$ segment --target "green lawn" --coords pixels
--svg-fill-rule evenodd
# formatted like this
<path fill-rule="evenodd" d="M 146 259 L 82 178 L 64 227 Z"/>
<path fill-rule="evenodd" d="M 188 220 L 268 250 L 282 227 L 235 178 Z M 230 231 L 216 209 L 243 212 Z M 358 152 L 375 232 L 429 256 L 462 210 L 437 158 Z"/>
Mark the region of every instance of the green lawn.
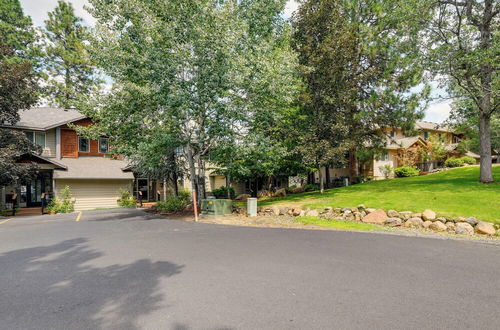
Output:
<path fill-rule="evenodd" d="M 420 212 L 426 209 L 432 209 L 440 215 L 452 217 L 465 216 L 474 216 L 482 220 L 500 223 L 500 181 L 495 183 L 486 185 L 478 183 L 479 167 L 471 166 L 418 177 L 402 178 L 370 182 L 351 186 L 326 190 L 324 194 L 314 192 L 295 194 L 280 198 L 275 198 L 259 201 L 259 206 L 278 205 L 300 206 L 304 208 L 322 208 L 327 206 L 338 207 L 356 206 L 360 204 L 373 208 L 392 209 L 400 211 L 409 211 Z M 493 168 L 494 176 L 497 180 L 500 180 L 500 165 Z"/>
<path fill-rule="evenodd" d="M 355 222 L 351 221 L 335 220 L 332 219 L 330 220 L 321 219 L 317 217 L 303 216 L 305 217 L 297 217 L 295 221 L 305 224 L 314 225 L 339 229 L 346 230 L 374 231 L 386 231 L 390 228 L 368 223 Z"/>

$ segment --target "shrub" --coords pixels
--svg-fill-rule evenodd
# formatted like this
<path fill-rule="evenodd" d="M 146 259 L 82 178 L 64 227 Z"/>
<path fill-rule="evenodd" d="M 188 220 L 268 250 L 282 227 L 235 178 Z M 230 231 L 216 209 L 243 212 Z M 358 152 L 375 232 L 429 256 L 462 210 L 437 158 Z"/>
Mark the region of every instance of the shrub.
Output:
<path fill-rule="evenodd" d="M 456 167 L 460 167 L 464 165 L 464 163 L 463 159 L 459 158 L 451 157 L 452 158 L 448 158 L 445 162 L 445 167 L 449 167 L 452 168 Z"/>
<path fill-rule="evenodd" d="M 306 186 L 305 184 L 304 191 L 314 191 L 319 190 L 319 185 L 313 184 L 307 184 Z"/>
<path fill-rule="evenodd" d="M 120 196 L 120 197 L 117 202 L 119 206 L 127 208 L 131 208 L 136 206 L 136 202 L 135 198 L 131 196 L 130 191 L 125 189 L 120 189 L 118 192 Z"/>
<path fill-rule="evenodd" d="M 189 204 L 189 200 L 185 199 L 180 196 L 175 196 L 171 195 L 167 197 L 165 201 L 158 201 L 156 205 L 156 206 L 159 211 L 170 212 L 175 212 L 184 210 Z"/>
<path fill-rule="evenodd" d="M 419 175 L 419 171 L 417 168 L 410 166 L 404 166 L 402 167 L 401 167 L 394 169 L 394 172 L 397 177 L 410 177 L 417 176 Z"/>
<path fill-rule="evenodd" d="M 284 188 L 286 189 L 285 190 L 287 194 L 291 194 L 295 192 L 296 187 L 297 186 L 293 185 L 289 187 Z"/>
<path fill-rule="evenodd" d="M 385 165 L 379 166 L 379 168 L 380 172 L 384 175 L 385 179 L 388 179 L 390 177 L 393 172 L 393 167 L 391 165 L 387 164 Z"/>
<path fill-rule="evenodd" d="M 56 213 L 69 213 L 74 212 L 74 203 L 75 203 L 72 199 L 71 192 L 69 186 L 65 186 L 60 192 L 58 197 L 54 198 L 49 204 L 47 208 L 50 211 L 52 211 Z"/>
<path fill-rule="evenodd" d="M 235 197 L 235 192 L 233 187 L 220 186 L 222 187 L 215 189 L 212 190 L 212 194 L 218 199 L 227 199 L 228 197 L 228 189 L 230 194 L 230 199 L 234 199 Z"/>
<path fill-rule="evenodd" d="M 476 160 L 472 157 L 468 156 L 464 156 L 460 158 L 462 159 L 460 160 L 462 160 L 464 164 L 473 165 L 477 164 L 476 163 Z"/>

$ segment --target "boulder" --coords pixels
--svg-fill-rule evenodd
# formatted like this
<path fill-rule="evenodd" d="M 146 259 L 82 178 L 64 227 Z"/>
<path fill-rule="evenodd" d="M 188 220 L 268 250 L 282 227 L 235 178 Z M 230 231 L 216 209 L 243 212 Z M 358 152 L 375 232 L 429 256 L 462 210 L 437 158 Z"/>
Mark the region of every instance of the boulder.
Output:
<path fill-rule="evenodd" d="M 394 210 L 388 210 L 387 213 L 388 216 L 394 218 L 398 218 L 400 217 L 399 212 L 398 212 Z"/>
<path fill-rule="evenodd" d="M 435 221 L 434 223 L 433 221 L 429 227 L 429 229 L 436 231 L 446 231 L 447 229 L 447 227 L 443 222 L 439 221 Z"/>
<path fill-rule="evenodd" d="M 386 219 L 384 223 L 386 225 L 393 227 L 397 226 L 401 226 L 402 224 L 402 220 L 399 218 L 398 218 L 393 217 Z"/>
<path fill-rule="evenodd" d="M 357 206 L 357 207 L 360 212 L 366 209 L 365 205 L 361 204 Z"/>
<path fill-rule="evenodd" d="M 446 218 L 442 217 L 439 217 L 434 220 L 435 221 L 439 221 L 443 223 L 444 225 L 447 221 Z"/>
<path fill-rule="evenodd" d="M 363 222 L 370 223 L 375 223 L 382 224 L 389 218 L 384 210 L 376 210 L 366 215 L 362 220 Z"/>
<path fill-rule="evenodd" d="M 436 213 L 433 211 L 428 209 L 422 212 L 422 216 L 423 220 L 428 220 L 432 221 L 436 219 Z"/>
<path fill-rule="evenodd" d="M 361 221 L 361 220 L 363 217 L 361 213 L 362 212 L 354 212 L 353 214 L 355 222 L 356 221 Z"/>
<path fill-rule="evenodd" d="M 288 213 L 289 209 L 288 207 L 282 207 L 280 208 L 279 209 L 279 215 L 286 215 Z"/>
<path fill-rule="evenodd" d="M 357 207 L 352 207 L 351 210 L 352 213 L 357 212 L 359 211 Z"/>
<path fill-rule="evenodd" d="M 352 212 L 350 209 L 348 210 L 343 211 L 343 215 L 346 216 L 352 214 Z"/>
<path fill-rule="evenodd" d="M 423 228 L 427 229 L 431 226 L 433 222 L 429 220 L 427 220 L 423 222 Z"/>
<path fill-rule="evenodd" d="M 307 213 L 303 210 L 301 210 L 299 215 L 300 217 L 305 216 L 305 213 Z"/>
<path fill-rule="evenodd" d="M 423 226 L 423 220 L 419 217 L 413 217 L 409 219 L 404 223 L 404 227 L 411 228 L 422 228 Z"/>
<path fill-rule="evenodd" d="M 340 214 L 342 211 L 342 209 L 338 207 L 336 207 L 335 209 L 334 207 L 334 211 L 336 214 Z"/>
<path fill-rule="evenodd" d="M 316 210 L 311 210 L 307 211 L 305 215 L 308 216 L 316 217 L 319 216 L 319 212 Z"/>
<path fill-rule="evenodd" d="M 451 232 L 455 232 L 455 223 L 453 222 L 446 222 L 445 226 L 446 226 L 448 231 Z"/>
<path fill-rule="evenodd" d="M 278 190 L 272 195 L 275 197 L 285 197 L 286 195 L 286 189 L 284 188 L 282 188 Z"/>
<path fill-rule="evenodd" d="M 344 207 L 343 209 L 342 207 L 342 212 L 351 211 L 351 208 L 349 207 Z"/>
<path fill-rule="evenodd" d="M 280 214 L 280 208 L 277 206 L 273 206 L 271 209 L 271 214 L 275 216 L 279 216 Z"/>
<path fill-rule="evenodd" d="M 411 218 L 422 218 L 422 213 L 412 213 Z"/>
<path fill-rule="evenodd" d="M 490 235 L 494 235 L 496 231 L 493 225 L 493 224 L 486 222 L 480 221 L 482 222 L 477 223 L 475 227 L 475 232 L 481 234 Z"/>
<path fill-rule="evenodd" d="M 344 214 L 344 215 L 343 219 L 351 221 L 356 219 L 355 218 L 355 217 L 353 213 L 347 213 L 349 214 Z"/>
<path fill-rule="evenodd" d="M 401 211 L 403 212 L 399 212 L 400 217 L 405 220 L 407 220 L 412 217 L 413 212 L 409 211 Z"/>
<path fill-rule="evenodd" d="M 366 208 L 365 211 L 368 215 L 369 214 L 376 211 L 376 209 L 372 208 Z"/>
<path fill-rule="evenodd" d="M 468 223 L 464 222 L 460 222 L 456 224 L 455 228 L 455 232 L 456 234 L 465 235 L 473 235 L 474 233 L 474 228 Z"/>
<path fill-rule="evenodd" d="M 455 222 L 458 222 L 456 223 L 460 222 L 464 222 L 465 221 L 465 217 L 460 217 L 456 219 Z"/>
<path fill-rule="evenodd" d="M 235 200 L 238 201 L 246 202 L 249 197 L 250 199 L 251 195 L 247 194 L 241 194 L 237 196 L 236 196 Z"/>
<path fill-rule="evenodd" d="M 295 216 L 299 216 L 301 214 L 302 210 L 300 207 L 296 207 L 292 209 L 292 215 Z"/>
<path fill-rule="evenodd" d="M 474 226 L 479 223 L 479 220 L 474 217 L 467 217 L 469 218 L 465 218 L 464 221 L 468 223 L 473 226 Z"/>
<path fill-rule="evenodd" d="M 331 207 L 325 207 L 323 211 L 323 213 L 333 213 L 333 208 Z"/>
<path fill-rule="evenodd" d="M 293 189 L 293 192 L 296 193 L 301 193 L 305 191 L 305 187 L 297 187 Z"/>

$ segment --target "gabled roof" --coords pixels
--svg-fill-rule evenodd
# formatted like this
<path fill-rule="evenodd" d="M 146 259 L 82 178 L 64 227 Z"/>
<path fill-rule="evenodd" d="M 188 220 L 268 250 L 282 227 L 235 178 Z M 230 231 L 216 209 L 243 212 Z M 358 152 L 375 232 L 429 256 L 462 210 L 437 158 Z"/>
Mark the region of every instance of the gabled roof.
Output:
<path fill-rule="evenodd" d="M 451 132 L 450 128 L 448 126 L 441 124 L 425 121 L 418 121 L 415 123 L 416 129 L 418 129 L 431 130 L 443 132 Z"/>
<path fill-rule="evenodd" d="M 388 143 L 387 144 L 386 149 L 391 149 L 395 150 L 400 149 L 405 149 L 410 147 L 416 143 L 423 144 L 425 145 L 425 141 L 419 136 L 414 136 L 412 137 L 407 137 L 399 139 L 389 139 Z"/>
<path fill-rule="evenodd" d="M 81 156 L 78 158 L 63 158 L 57 161 L 67 167 L 67 171 L 54 171 L 53 175 L 54 179 L 134 179 L 134 176 L 132 172 L 125 172 L 123 169 L 128 165 L 127 161 L 110 159 L 103 157 Z"/>
<path fill-rule="evenodd" d="M 74 109 L 67 109 L 48 107 L 37 107 L 19 111 L 20 121 L 13 126 L 17 128 L 39 130 L 47 130 L 53 128 L 79 120 L 86 118 L 83 114 Z"/>
<path fill-rule="evenodd" d="M 66 166 L 52 159 L 44 157 L 40 155 L 33 153 L 28 153 L 30 154 L 26 154 L 21 157 L 20 161 L 26 160 L 35 159 L 35 162 L 43 164 L 50 164 L 54 165 L 56 169 L 61 169 L 66 170 L 67 168 Z"/>

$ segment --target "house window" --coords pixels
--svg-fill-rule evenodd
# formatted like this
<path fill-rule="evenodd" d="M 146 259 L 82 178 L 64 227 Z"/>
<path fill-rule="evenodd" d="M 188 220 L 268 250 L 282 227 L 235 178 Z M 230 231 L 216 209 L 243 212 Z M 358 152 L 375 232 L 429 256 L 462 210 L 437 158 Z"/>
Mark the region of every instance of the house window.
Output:
<path fill-rule="evenodd" d="M 378 159 L 380 161 L 389 161 L 389 157 L 388 152 L 387 150 L 383 150 L 379 156 Z"/>
<path fill-rule="evenodd" d="M 87 138 L 79 137 L 79 141 L 78 148 L 79 152 L 89 152 L 89 139 Z"/>
<path fill-rule="evenodd" d="M 457 136 L 453 136 L 453 143 L 459 143 L 460 142 L 460 138 Z"/>
<path fill-rule="evenodd" d="M 394 138 L 395 136 L 395 132 L 396 131 L 392 130 L 390 132 L 390 137 Z"/>
<path fill-rule="evenodd" d="M 429 132 L 425 131 L 427 132 L 424 132 L 424 140 L 427 140 L 429 137 Z"/>
<path fill-rule="evenodd" d="M 109 149 L 108 138 L 99 138 L 99 153 L 108 153 L 109 151 Z"/>
<path fill-rule="evenodd" d="M 25 133 L 28 139 L 33 143 L 38 145 L 43 148 L 45 148 L 46 144 L 46 137 L 45 132 L 25 131 Z"/>

